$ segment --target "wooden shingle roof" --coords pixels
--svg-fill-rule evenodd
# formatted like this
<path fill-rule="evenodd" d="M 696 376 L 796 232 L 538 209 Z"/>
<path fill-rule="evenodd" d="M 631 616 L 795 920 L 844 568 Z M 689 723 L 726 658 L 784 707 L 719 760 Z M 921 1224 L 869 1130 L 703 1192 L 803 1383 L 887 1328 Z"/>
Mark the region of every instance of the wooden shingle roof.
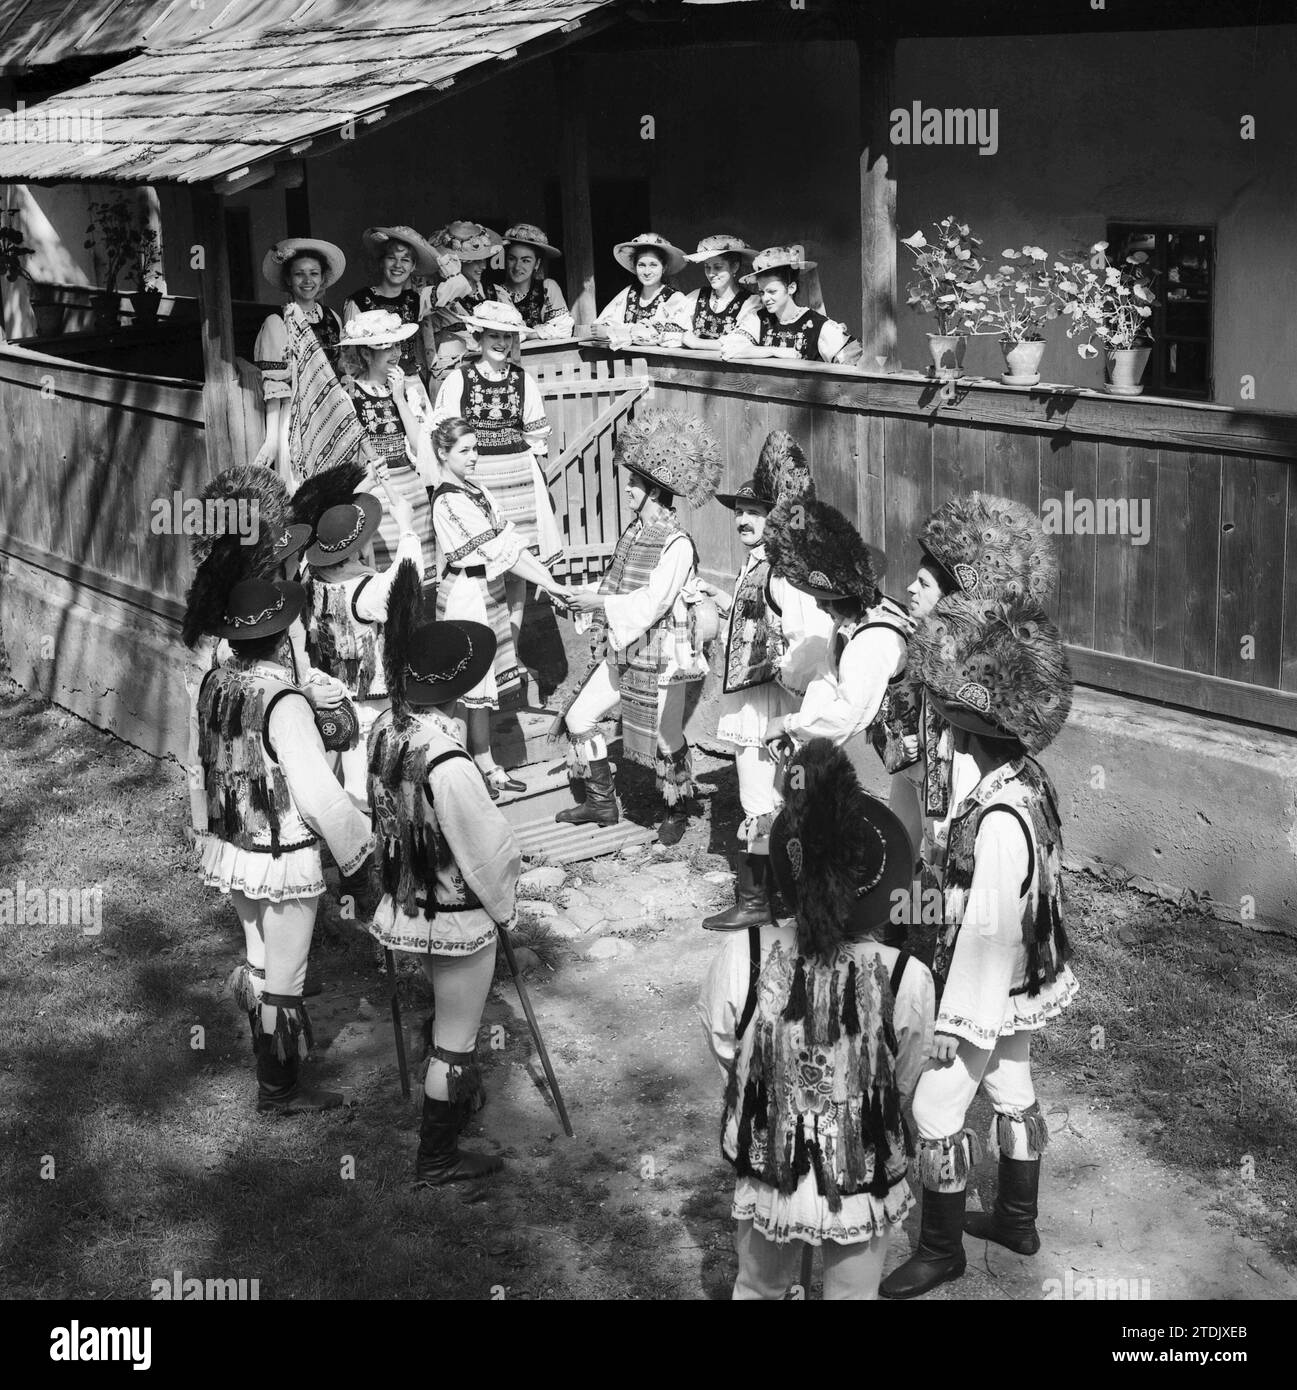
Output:
<path fill-rule="evenodd" d="M 267 161 L 299 157 L 318 139 L 363 132 L 412 99 L 449 89 L 472 69 L 525 57 L 561 44 L 599 11 L 611 11 L 615 0 L 317 0 L 304 15 L 255 29 L 223 25 L 191 41 L 155 47 L 13 118 L 0 115 L 0 181 L 56 182 L 75 181 L 228 185 Z"/>

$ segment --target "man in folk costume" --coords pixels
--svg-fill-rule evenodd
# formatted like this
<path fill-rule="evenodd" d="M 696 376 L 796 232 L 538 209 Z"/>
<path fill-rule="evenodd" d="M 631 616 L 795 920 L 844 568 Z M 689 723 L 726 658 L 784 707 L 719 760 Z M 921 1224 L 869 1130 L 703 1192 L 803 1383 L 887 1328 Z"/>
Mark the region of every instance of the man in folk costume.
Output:
<path fill-rule="evenodd" d="M 417 954 L 436 998 L 415 1177 L 421 1185 L 437 1185 L 479 1177 L 500 1170 L 503 1160 L 459 1150 L 456 1139 L 472 1111 L 481 1103 L 481 1079 L 474 1054 L 481 1017 L 494 972 L 498 926 L 513 922 L 521 852 L 510 826 L 492 802 L 465 746 L 463 722 L 456 716 L 456 700 L 479 683 L 494 659 L 496 638 L 488 626 L 466 621 L 420 622 L 420 574 L 409 560 L 402 562 L 392 592 L 384 651 L 392 707 L 377 718 L 369 740 L 369 798 L 380 851 L 378 865 L 383 895 L 369 931 L 387 948 Z"/>
<path fill-rule="evenodd" d="M 208 823 L 198 839 L 205 885 L 229 894 L 245 931 L 247 962 L 237 997 L 249 1016 L 257 1062 L 259 1112 L 285 1113 L 332 1108 L 342 1103 L 342 1095 L 305 1086 L 299 1078 L 299 1064 L 311 1045 L 310 1022 L 303 1000 L 308 954 L 320 895 L 325 891 L 320 845 L 325 840 L 344 877 L 354 875 L 373 849 L 368 822 L 340 787 L 328 763 L 310 704 L 294 679 L 284 641 L 287 630 L 305 611 L 306 595 L 301 585 L 253 577 L 227 585 L 210 570 L 196 576 L 188 597 L 185 630 L 227 640 L 232 659 L 207 673 L 198 691 L 198 754 L 203 771 Z M 218 551 L 204 565 L 222 564 Z"/>
<path fill-rule="evenodd" d="M 763 542 L 769 514 L 803 505 L 813 497 L 813 485 L 803 451 L 789 433 L 777 429 L 766 438 L 753 477 L 732 494 L 718 494 L 716 500 L 734 512 L 737 535 L 749 553 L 737 579 L 733 598 L 703 586 L 729 614 L 724 637 L 721 705 L 716 738 L 734 746 L 740 801 L 744 816 L 737 833 L 745 852 L 738 870 L 735 906 L 703 919 L 703 929 L 727 931 L 758 925 L 770 919 L 766 880 L 770 829 L 780 802 L 775 789 L 776 764 L 764 741 L 770 719 L 797 710 L 808 682 L 824 656 L 832 621 L 810 598 L 771 573 Z"/>
<path fill-rule="evenodd" d="M 902 1116 L 929 1053 L 933 1022 L 933 981 L 925 965 L 877 938 L 887 923 L 894 893 L 908 891 L 914 853 L 903 826 L 882 803 L 863 792 L 848 757 L 825 739 L 814 739 L 797 754 L 785 804 L 771 830 L 771 870 L 795 917 L 732 936 L 715 959 L 701 992 L 697 1011 L 726 1079 L 721 1149 L 737 1174 L 733 1208 L 739 1264 L 734 1299 L 781 1299 L 796 1276 L 803 1243 L 823 1249 L 825 1299 L 875 1299 L 890 1235 L 914 1204 L 905 1175 L 914 1148 Z"/>
<path fill-rule="evenodd" d="M 344 786 L 363 806 L 366 793 L 365 741 L 377 717 L 388 705 L 382 647 L 389 592 L 400 562 L 409 558 L 422 574 L 422 544 L 410 502 L 404 495 L 389 493 L 389 510 L 400 532 L 394 563 L 379 574 L 365 561 L 366 549 L 378 529 L 384 508 L 377 497 L 361 491 L 324 510 L 316 523 L 315 540 L 304 556 L 310 569 L 311 632 L 317 666 L 344 684 L 359 716 L 360 738 L 357 746 L 342 752 L 341 764 Z M 338 485 L 344 487 L 348 478 L 340 477 Z"/>
<path fill-rule="evenodd" d="M 921 1142 L 919 1165 L 924 1188 L 921 1234 L 916 1252 L 883 1282 L 883 1296 L 908 1299 L 964 1272 L 963 1229 L 1025 1255 L 1039 1250 L 1036 1222 L 1041 1156 L 1048 1136 L 1030 1070 L 1030 1037 L 1072 1002 L 1078 986 L 1066 962 L 1069 951 L 1061 917 L 1061 834 L 1056 798 L 1035 757 L 1057 736 L 1070 710 L 1072 681 L 1060 634 L 1038 606 L 1025 597 L 986 601 L 952 594 L 922 626 L 911 644 L 915 674 L 952 734 L 951 811 L 945 867 L 944 954 L 948 963 L 933 1052 L 935 1065 L 920 1080 L 913 1111 Z M 978 1145 L 964 1118 L 980 1084 L 996 1109 L 1000 1183 L 993 1213 L 965 1216 L 966 1184 Z"/>
<path fill-rule="evenodd" d="M 555 725 L 569 737 L 569 774 L 585 781 L 586 802 L 557 814 L 557 821 L 573 824 L 613 825 L 620 819 L 606 744 L 596 725 L 621 701 L 624 756 L 654 770 L 667 809 L 657 837 L 665 845 L 675 845 L 684 834 L 695 785 L 690 750 L 683 731 L 686 683 L 704 680 L 707 668 L 704 646 L 707 637 L 698 620 L 697 552 L 692 540 L 681 528 L 672 508 L 675 496 L 682 495 L 696 508 L 712 498 L 720 476 L 719 452 L 713 437 L 698 420 L 674 412 L 650 412 L 621 431 L 614 460 L 627 471 L 626 500 L 635 517 L 623 533 L 597 592 L 577 591 L 568 600 L 573 613 L 594 615 L 595 657 L 590 671 Z"/>

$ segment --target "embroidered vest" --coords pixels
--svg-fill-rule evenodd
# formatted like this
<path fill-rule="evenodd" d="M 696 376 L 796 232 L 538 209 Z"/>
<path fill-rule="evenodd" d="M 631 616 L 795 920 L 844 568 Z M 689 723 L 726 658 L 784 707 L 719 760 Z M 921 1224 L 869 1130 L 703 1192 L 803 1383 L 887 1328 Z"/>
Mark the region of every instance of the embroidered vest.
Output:
<path fill-rule="evenodd" d="M 662 520 L 638 529 L 634 523 L 620 536 L 612 561 L 599 586 L 600 594 L 624 594 L 646 587 L 668 543 L 676 536 L 684 535 L 673 514 Z M 667 642 L 692 642 L 695 651 L 701 647 L 696 638 L 694 612 L 690 606 L 688 618 L 684 624 L 677 622 L 671 610 L 640 638 L 630 644 L 617 658 L 619 668 L 631 667 L 656 673 L 664 669 L 663 651 Z M 597 621 L 591 632 L 597 649 L 605 638 L 607 626 Z M 697 550 L 687 536 L 693 555 L 693 564 L 697 566 Z"/>
<path fill-rule="evenodd" d="M 399 729 L 390 710 L 386 710 L 377 718 L 368 738 L 369 770 L 367 783 L 373 829 L 379 847 L 378 862 L 382 889 L 410 916 L 420 910 L 429 921 L 440 911 L 463 911 L 482 906 L 466 883 L 439 828 L 436 806 L 428 779 L 434 768 L 451 758 L 468 758 L 468 754 L 436 714 L 415 715 Z"/>
<path fill-rule="evenodd" d="M 497 286 L 497 296 L 503 302 L 511 304 L 517 309 L 525 324 L 530 328 L 538 327 L 546 320 L 547 302 L 544 281 L 533 276 L 532 284 L 526 293 L 519 299 L 514 299 L 508 286 L 501 284 Z"/>
<path fill-rule="evenodd" d="M 727 627 L 723 689 L 725 693 L 733 693 L 775 679 L 781 646 L 781 634 L 776 613 L 769 601 L 769 560 L 761 558 L 745 567 L 741 575 Z"/>
<path fill-rule="evenodd" d="M 464 388 L 461 403 L 461 413 L 476 433 L 478 453 L 483 456 L 517 454 L 528 448 L 523 432 L 524 396 L 524 370 L 511 362 L 502 381 L 488 380 L 475 361 L 463 367 Z"/>
<path fill-rule="evenodd" d="M 674 286 L 664 281 L 657 295 L 646 306 L 640 303 L 640 287 L 637 281 L 627 292 L 624 320 L 627 324 L 644 323 L 653 323 L 662 319 L 666 304 L 677 291 Z"/>
<path fill-rule="evenodd" d="M 371 444 L 384 462 L 391 466 L 409 467 L 407 451 L 405 430 L 396 404 L 390 394 L 372 395 L 358 383 L 349 388 L 350 399 Z"/>
<path fill-rule="evenodd" d="M 1035 760 L 1024 755 L 983 780 L 951 821 L 945 863 L 945 920 L 955 924 L 944 947 L 940 936 L 933 970 L 943 983 L 949 969 L 973 876 L 976 835 L 985 815 L 996 809 L 1016 816 L 1026 838 L 1029 857 L 1027 875 L 1018 890 L 1020 898 L 1028 894 L 1033 876 L 1039 871 L 1036 911 L 1024 910 L 1023 933 L 1025 965 L 1011 992 L 1036 996 L 1044 985 L 1052 982 L 1071 953 L 1062 918 L 1061 831 L 1056 792 L 1047 773 Z"/>
<path fill-rule="evenodd" d="M 699 292 L 692 319 L 692 330 L 696 336 L 708 339 L 718 339 L 736 330 L 740 318 L 749 308 L 753 297 L 749 291 L 739 290 L 724 310 L 718 312 L 711 307 L 709 290 Z"/>
<path fill-rule="evenodd" d="M 854 951 L 845 945 L 829 963 L 799 957 L 777 942 L 767 957 L 739 1027 L 739 1046 L 729 1071 L 722 1124 L 722 1152 L 738 1172 L 791 1195 L 804 1175 L 814 1172 L 817 1190 L 833 1212 L 840 1211 L 843 1197 L 865 1192 L 881 1197 L 904 1178 L 913 1146 L 903 1120 L 895 1071 L 898 1045 L 893 1023 L 894 997 L 906 956 L 890 978 L 878 955 L 858 966 Z M 759 932 L 750 932 L 754 975 L 759 954 Z"/>
<path fill-rule="evenodd" d="M 315 666 L 344 683 L 352 699 L 380 698 L 386 695 L 386 680 L 383 668 L 382 625 L 360 618 L 356 611 L 356 602 L 373 575 L 365 575 L 358 582 L 328 583 L 316 577 L 310 580 L 312 612 L 310 655 Z"/>
<path fill-rule="evenodd" d="M 375 293 L 372 287 L 367 286 L 348 296 L 360 312 L 365 312 L 380 309 L 398 314 L 403 323 L 419 323 L 420 291 L 408 286 L 395 297 L 388 297 Z M 400 344 L 401 351 L 400 364 L 403 371 L 407 376 L 416 374 L 419 370 L 419 334 L 414 334 Z"/>
<path fill-rule="evenodd" d="M 798 318 L 786 324 L 781 323 L 768 311 L 763 309 L 758 312 L 761 329 L 759 343 L 763 345 L 795 348 L 803 360 L 820 360 L 818 344 L 823 325 L 828 321 L 825 316 L 808 309 Z"/>
<path fill-rule="evenodd" d="M 198 751 L 205 778 L 208 832 L 241 849 L 267 851 L 276 857 L 287 850 L 313 845 L 317 839 L 298 814 L 268 735 L 270 712 L 282 698 L 305 698 L 293 684 L 235 661 L 206 673 L 198 692 Z"/>

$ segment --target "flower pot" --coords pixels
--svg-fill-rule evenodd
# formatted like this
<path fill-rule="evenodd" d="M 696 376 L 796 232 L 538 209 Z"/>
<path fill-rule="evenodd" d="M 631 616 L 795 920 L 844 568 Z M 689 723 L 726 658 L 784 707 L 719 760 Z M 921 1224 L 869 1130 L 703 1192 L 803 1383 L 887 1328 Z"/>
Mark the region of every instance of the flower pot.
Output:
<path fill-rule="evenodd" d="M 1107 378 L 1103 389 L 1109 393 L 1123 395 L 1137 395 L 1143 392 L 1142 378 L 1151 352 L 1149 345 L 1127 349 L 1109 349 L 1107 359 Z"/>
<path fill-rule="evenodd" d="M 951 378 L 962 376 L 962 368 L 967 340 L 963 334 L 927 334 L 933 363 L 931 374 L 936 377 Z"/>
<path fill-rule="evenodd" d="M 119 327 L 119 297 L 116 292 L 108 293 L 104 292 L 93 295 L 91 300 L 94 328 L 99 331 L 111 330 Z"/>
<path fill-rule="evenodd" d="M 1005 357 L 1006 371 L 1000 378 L 1005 384 L 1034 385 L 1040 381 L 1039 366 L 1046 344 L 1043 340 L 1028 341 L 1002 341 L 1001 346 Z"/>
<path fill-rule="evenodd" d="M 33 301 L 32 305 L 38 338 L 59 336 L 63 332 L 64 307 L 60 302 L 52 300 Z"/>
<path fill-rule="evenodd" d="M 135 324 L 152 324 L 157 321 L 162 291 L 141 289 L 133 292 L 130 297 L 133 320 Z"/>

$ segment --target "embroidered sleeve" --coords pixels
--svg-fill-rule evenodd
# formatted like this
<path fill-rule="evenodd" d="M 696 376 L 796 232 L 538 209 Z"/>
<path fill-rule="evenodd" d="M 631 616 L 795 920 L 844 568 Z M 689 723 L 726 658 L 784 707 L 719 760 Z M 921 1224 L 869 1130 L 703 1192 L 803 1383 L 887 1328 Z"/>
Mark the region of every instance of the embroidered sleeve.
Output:
<path fill-rule="evenodd" d="M 253 353 L 255 365 L 260 369 L 264 401 L 288 398 L 291 393 L 291 368 L 288 359 L 287 327 L 281 315 L 272 313 L 264 320 L 255 343 Z"/>
<path fill-rule="evenodd" d="M 822 360 L 829 363 L 850 363 L 858 360 L 862 352 L 861 343 L 850 335 L 845 324 L 837 321 L 826 320 L 821 329 L 818 341 L 819 354 Z"/>
<path fill-rule="evenodd" d="M 511 521 L 501 522 L 493 500 L 485 492 L 492 514 L 489 518 L 474 501 L 461 492 L 450 491 L 439 494 L 433 507 L 432 518 L 435 537 L 444 564 L 462 568 L 480 565 L 485 566 L 488 578 L 495 578 L 508 571 L 517 563 L 523 548 L 523 538 Z"/>
<path fill-rule="evenodd" d="M 746 338 L 754 345 L 759 344 L 761 339 L 761 323 L 759 315 L 759 299 L 755 296 L 749 296 L 732 332 Z"/>
<path fill-rule="evenodd" d="M 677 291 L 672 294 L 662 296 L 658 303 L 662 305 L 659 326 L 677 328 L 682 332 L 689 331 L 692 321 L 692 307 L 687 296 Z"/>
<path fill-rule="evenodd" d="M 596 323 L 604 324 L 619 323 L 624 322 L 627 298 L 630 293 L 629 287 L 619 292 L 605 307 L 596 319 Z"/>
<path fill-rule="evenodd" d="M 465 384 L 463 369 L 455 369 L 448 374 L 440 387 L 430 419 L 434 427 L 448 419 L 462 415 L 462 407 Z"/>
<path fill-rule="evenodd" d="M 904 659 L 905 643 L 896 632 L 884 629 L 872 629 L 848 642 L 841 658 L 837 678 L 826 669 L 810 683 L 800 712 L 786 717 L 785 728 L 801 742 L 817 737 L 826 737 L 839 746 L 866 729 L 876 716 L 890 680 Z"/>
<path fill-rule="evenodd" d="M 544 282 L 544 305 L 541 322 L 531 330 L 531 337 L 548 340 L 573 337 L 575 325 L 561 290 L 554 280 L 547 278 Z"/>
<path fill-rule="evenodd" d="M 454 757 L 440 764 L 429 774 L 439 825 L 465 883 L 495 922 L 506 923 L 514 916 L 516 883 L 521 866 L 521 850 L 512 829 L 490 799 L 479 772 L 471 760 Z"/>
<path fill-rule="evenodd" d="M 551 432 L 551 427 L 545 413 L 544 404 L 539 388 L 535 380 L 530 374 L 524 373 L 523 380 L 523 422 L 522 431 L 526 442 L 535 453 L 547 453 L 547 439 Z"/>

